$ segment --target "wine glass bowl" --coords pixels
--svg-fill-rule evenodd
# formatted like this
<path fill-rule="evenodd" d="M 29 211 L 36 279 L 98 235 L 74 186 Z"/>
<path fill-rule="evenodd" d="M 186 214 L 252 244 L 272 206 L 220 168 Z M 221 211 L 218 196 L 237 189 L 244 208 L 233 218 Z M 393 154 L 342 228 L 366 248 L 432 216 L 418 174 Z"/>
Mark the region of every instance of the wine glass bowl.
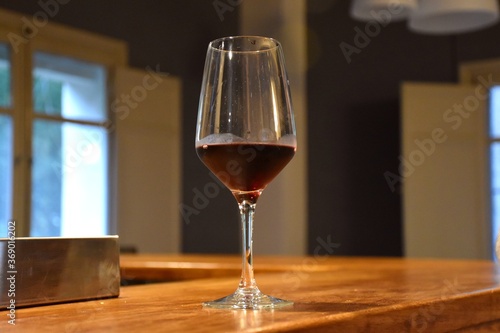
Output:
<path fill-rule="evenodd" d="M 249 309 L 274 308 L 292 304 L 293 303 L 261 293 L 256 284 L 253 273 L 252 234 L 254 213 L 257 200 L 264 189 L 281 171 L 294 156 L 296 148 L 296 134 L 289 87 L 282 48 L 279 42 L 272 38 L 252 36 L 236 36 L 218 39 L 210 43 L 208 47 L 200 98 L 195 145 L 196 151 L 201 160 L 232 193 L 237 200 L 241 216 L 242 232 L 242 273 L 240 283 L 235 293 L 221 299 L 204 303 L 208 307 L 233 309 L 238 308 Z"/>

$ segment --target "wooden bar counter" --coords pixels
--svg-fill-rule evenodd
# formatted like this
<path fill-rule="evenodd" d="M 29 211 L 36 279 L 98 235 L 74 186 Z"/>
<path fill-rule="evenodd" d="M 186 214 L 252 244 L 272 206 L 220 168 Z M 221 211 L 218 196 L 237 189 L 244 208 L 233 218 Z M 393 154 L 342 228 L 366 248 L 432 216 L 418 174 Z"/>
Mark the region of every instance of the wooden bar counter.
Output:
<path fill-rule="evenodd" d="M 242 262 L 241 255 L 230 255 L 168 254 L 122 254 L 120 257 L 120 269 L 122 279 L 129 280 L 170 281 L 178 281 L 205 278 L 239 276 L 241 272 Z M 278 273 L 293 270 L 300 270 L 303 265 L 309 271 L 329 271 L 338 269 L 339 261 L 330 259 L 317 257 L 285 256 L 259 256 L 255 261 L 254 266 L 256 271 L 260 273 Z"/>
<path fill-rule="evenodd" d="M 290 263 L 283 271 L 259 271 L 257 262 L 262 258 L 256 257 L 256 277 L 258 285 L 263 292 L 294 301 L 295 305 L 277 310 L 222 310 L 206 309 L 201 306 L 201 302 L 221 297 L 233 292 L 238 282 L 238 276 L 220 277 L 122 287 L 119 298 L 92 300 L 81 302 L 16 309 L 16 327 L 8 324 L 7 310 L 0 311 L 0 332 L 69 332 L 324 332 L 500 332 L 500 275 L 498 266 L 494 263 L 485 261 L 395 259 L 375 258 L 340 258 L 306 257 L 290 259 L 282 258 L 280 264 Z"/>

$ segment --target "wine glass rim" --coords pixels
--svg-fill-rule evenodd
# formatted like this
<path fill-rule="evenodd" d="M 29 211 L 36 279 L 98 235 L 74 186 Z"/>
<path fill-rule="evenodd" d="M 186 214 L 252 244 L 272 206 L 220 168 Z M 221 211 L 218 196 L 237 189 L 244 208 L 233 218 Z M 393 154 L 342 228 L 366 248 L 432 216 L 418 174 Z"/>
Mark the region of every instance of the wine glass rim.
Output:
<path fill-rule="evenodd" d="M 236 35 L 232 36 L 229 36 L 218 38 L 214 40 L 209 43 L 209 48 L 222 53 L 228 52 L 237 53 L 251 53 L 268 52 L 276 49 L 281 47 L 281 43 L 277 40 L 275 38 L 263 36 L 253 35 Z M 213 45 L 220 43 L 225 40 L 229 40 L 246 39 L 244 38 L 250 39 L 269 40 L 275 45 L 264 49 L 256 50 L 244 50 L 222 49 Z"/>

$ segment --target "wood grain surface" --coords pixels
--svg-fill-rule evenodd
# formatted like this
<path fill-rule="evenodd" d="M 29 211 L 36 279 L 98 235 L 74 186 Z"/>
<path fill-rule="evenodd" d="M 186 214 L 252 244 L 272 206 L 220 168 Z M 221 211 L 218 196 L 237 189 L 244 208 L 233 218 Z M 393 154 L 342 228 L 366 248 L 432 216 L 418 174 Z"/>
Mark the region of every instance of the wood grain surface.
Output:
<path fill-rule="evenodd" d="M 201 306 L 201 302 L 221 297 L 233 292 L 238 282 L 238 276 L 123 287 L 118 298 L 16 309 L 16 328 L 21 332 L 295 332 L 453 332 L 486 332 L 499 327 L 500 315 L 500 302 L 499 269 L 494 263 L 485 261 L 463 261 L 367 258 L 333 258 L 307 257 L 278 273 L 262 272 L 256 274 L 257 282 L 263 292 L 295 301 L 295 305 L 278 310 L 218 310 L 206 309 Z M 13 328 L 7 323 L 7 311 L 1 311 L 0 332 Z M 296 259 L 282 258 L 281 263 Z"/>
<path fill-rule="evenodd" d="M 174 254 L 122 254 L 120 257 L 120 269 L 122 279 L 133 280 L 177 281 L 203 278 L 239 276 L 241 272 L 242 262 L 241 256 L 237 255 L 218 255 L 184 254 L 180 255 Z M 292 270 L 296 270 L 305 269 L 309 271 L 330 271 L 338 269 L 342 259 L 337 259 L 333 260 L 329 257 L 277 256 L 260 256 L 254 259 L 254 264 L 255 270 L 261 273 L 277 273 Z"/>

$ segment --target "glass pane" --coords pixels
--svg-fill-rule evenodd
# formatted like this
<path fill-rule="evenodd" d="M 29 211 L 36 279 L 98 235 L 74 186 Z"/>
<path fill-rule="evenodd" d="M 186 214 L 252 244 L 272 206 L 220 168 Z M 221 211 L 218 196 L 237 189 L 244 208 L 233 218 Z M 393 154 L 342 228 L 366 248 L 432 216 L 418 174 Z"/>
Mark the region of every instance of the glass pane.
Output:
<path fill-rule="evenodd" d="M 98 236 L 107 234 L 107 199 L 108 195 L 107 186 L 107 134 L 104 128 L 93 126 L 56 122 L 44 120 L 35 120 L 33 131 L 32 201 L 31 226 L 31 236 Z"/>
<path fill-rule="evenodd" d="M 34 54 L 33 89 L 34 109 L 36 113 L 63 117 L 67 119 L 102 122 L 106 120 L 106 72 L 103 66 L 85 62 L 62 56 L 58 56 L 40 52 Z"/>
<path fill-rule="evenodd" d="M 491 136 L 496 138 L 500 137 L 500 86 L 495 86 L 490 89 L 490 130 Z"/>
<path fill-rule="evenodd" d="M 11 78 L 10 70 L 11 72 L 10 65 L 10 54 L 9 49 L 6 44 L 0 42 L 0 107 L 9 107 L 11 104 L 11 85 L 10 76 Z"/>
<path fill-rule="evenodd" d="M 34 110 L 40 110 L 40 114 L 41 113 L 52 115 L 62 116 L 62 91 L 63 83 L 43 76 L 35 76 L 33 83 L 33 96 Z"/>
<path fill-rule="evenodd" d="M 492 204 L 492 210 L 493 232 L 494 240 L 500 231 L 500 143 L 496 142 L 491 145 L 491 182 Z"/>
<path fill-rule="evenodd" d="M 0 237 L 7 237 L 7 221 L 12 218 L 12 204 L 12 159 L 13 155 L 12 148 L 12 122 L 9 116 L 0 114 Z"/>

